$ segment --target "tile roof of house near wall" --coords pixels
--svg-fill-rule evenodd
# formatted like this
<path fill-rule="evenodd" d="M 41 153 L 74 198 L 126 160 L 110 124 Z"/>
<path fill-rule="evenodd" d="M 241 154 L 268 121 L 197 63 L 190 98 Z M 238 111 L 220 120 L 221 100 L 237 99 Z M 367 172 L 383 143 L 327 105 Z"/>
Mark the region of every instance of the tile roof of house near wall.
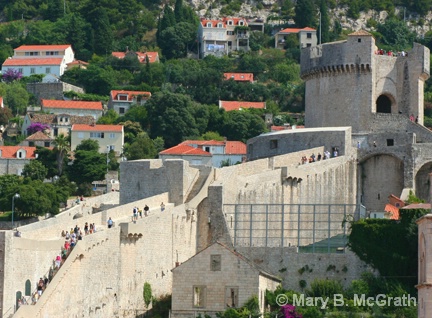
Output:
<path fill-rule="evenodd" d="M 238 26 L 240 21 L 243 21 L 244 25 L 245 26 L 249 25 L 248 24 L 246 19 L 242 18 L 229 18 L 225 17 L 223 18 L 218 20 L 212 19 L 201 19 L 201 22 L 202 26 L 207 27 L 207 23 L 211 23 L 212 27 L 216 28 L 220 22 L 221 23 L 222 23 L 223 28 L 226 28 L 227 25 L 230 20 L 234 23 L 233 24 L 232 26 Z"/>
<path fill-rule="evenodd" d="M 51 138 L 42 132 L 40 131 L 37 132 L 27 137 L 25 140 L 29 141 L 38 140 L 52 140 L 52 138 Z"/>
<path fill-rule="evenodd" d="M 415 203 L 411 204 L 400 209 L 425 209 L 430 210 L 431 208 L 431 204 L 429 203 Z"/>
<path fill-rule="evenodd" d="M 56 116 L 55 114 L 43 114 L 33 113 L 29 113 L 29 117 L 32 123 L 50 124 L 54 123 Z"/>
<path fill-rule="evenodd" d="M 32 123 L 34 123 L 49 124 L 49 125 L 58 123 L 57 122 L 57 118 L 63 116 L 68 116 L 70 119 L 70 123 L 71 125 L 76 124 L 85 124 L 90 125 L 95 123 L 95 119 L 91 116 L 83 116 L 64 114 L 47 114 L 31 113 L 30 112 L 29 117 Z"/>
<path fill-rule="evenodd" d="M 45 51 L 60 50 L 64 50 L 72 46 L 69 44 L 65 44 L 63 45 L 24 45 L 17 47 L 19 48 L 14 49 L 14 51 Z"/>
<path fill-rule="evenodd" d="M 73 131 L 90 131 L 109 132 L 122 132 L 123 130 L 123 125 L 90 125 L 78 124 L 74 124 L 71 129 Z"/>
<path fill-rule="evenodd" d="M 62 64 L 62 58 L 28 58 L 30 59 L 24 58 L 9 58 L 4 61 L 3 66 L 17 66 L 48 65 L 56 66 Z"/>
<path fill-rule="evenodd" d="M 224 73 L 224 76 L 225 80 L 229 80 L 232 79 L 235 81 L 242 81 L 253 82 L 253 73 Z"/>
<path fill-rule="evenodd" d="M 182 145 L 189 145 L 206 146 L 222 146 L 226 143 L 224 141 L 208 140 L 186 140 L 179 144 Z"/>
<path fill-rule="evenodd" d="M 141 64 L 146 62 L 146 56 L 148 56 L 149 62 L 150 63 L 158 62 L 159 54 L 158 52 L 134 52 L 137 56 L 137 57 Z M 126 52 L 112 52 L 112 56 L 113 56 L 117 58 L 122 59 L 126 56 Z"/>
<path fill-rule="evenodd" d="M 264 109 L 267 107 L 266 106 L 265 102 L 254 102 L 234 101 L 219 101 L 219 108 L 222 108 L 226 110 L 226 111 L 230 111 L 243 109 L 254 108 L 260 109 Z"/>
<path fill-rule="evenodd" d="M 226 141 L 225 148 L 225 154 L 233 154 L 246 155 L 247 151 L 247 146 L 243 142 L 237 141 Z"/>
<path fill-rule="evenodd" d="M 19 158 L 22 159 L 35 159 L 35 153 L 36 147 L 18 146 L 0 146 L 0 150 L 1 154 L 0 159 L 12 159 L 17 158 L 17 152 L 21 149 L 25 150 L 26 152 L 26 158 Z"/>
<path fill-rule="evenodd" d="M 111 97 L 113 100 L 117 100 L 117 96 L 120 94 L 127 94 L 128 96 L 128 101 L 132 101 L 134 96 L 142 95 L 146 98 L 150 98 L 151 96 L 151 92 L 139 91 L 135 91 L 117 90 L 112 90 L 111 93 Z"/>
<path fill-rule="evenodd" d="M 399 209 L 391 204 L 386 204 L 385 208 L 384 209 L 388 214 L 389 212 L 389 219 L 395 220 L 399 220 L 400 215 L 399 213 Z"/>
<path fill-rule="evenodd" d="M 78 109 L 99 110 L 103 110 L 102 104 L 101 102 L 79 101 L 74 101 L 54 100 L 50 100 L 42 99 L 41 103 L 43 108 L 55 108 L 74 109 Z"/>
<path fill-rule="evenodd" d="M 187 155 L 194 156 L 212 156 L 210 153 L 198 148 L 195 148 L 191 146 L 183 144 L 178 145 L 162 151 L 158 154 L 163 155 L 178 155 L 189 156 Z"/>

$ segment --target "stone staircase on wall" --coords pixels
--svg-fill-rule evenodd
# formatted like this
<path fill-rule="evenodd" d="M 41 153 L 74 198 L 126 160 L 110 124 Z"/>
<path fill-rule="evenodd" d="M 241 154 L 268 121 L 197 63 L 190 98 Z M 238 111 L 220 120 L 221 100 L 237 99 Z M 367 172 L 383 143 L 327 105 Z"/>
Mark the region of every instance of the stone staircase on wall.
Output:
<path fill-rule="evenodd" d="M 193 186 L 187 195 L 185 202 L 186 203 L 190 201 L 199 193 L 209 176 L 213 169 L 212 167 L 204 166 L 201 166 L 197 167 L 199 170 L 199 175 Z"/>

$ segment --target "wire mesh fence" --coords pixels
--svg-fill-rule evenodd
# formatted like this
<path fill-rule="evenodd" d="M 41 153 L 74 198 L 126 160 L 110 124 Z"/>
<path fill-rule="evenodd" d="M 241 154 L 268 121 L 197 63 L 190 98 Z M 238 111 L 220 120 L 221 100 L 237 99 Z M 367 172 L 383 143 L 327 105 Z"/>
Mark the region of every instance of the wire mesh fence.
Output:
<path fill-rule="evenodd" d="M 345 249 L 349 227 L 347 221 L 358 219 L 365 216 L 365 207 L 359 204 L 225 204 L 224 209 L 224 215 L 235 247 L 298 247 L 298 252 L 307 253 L 343 253 Z"/>

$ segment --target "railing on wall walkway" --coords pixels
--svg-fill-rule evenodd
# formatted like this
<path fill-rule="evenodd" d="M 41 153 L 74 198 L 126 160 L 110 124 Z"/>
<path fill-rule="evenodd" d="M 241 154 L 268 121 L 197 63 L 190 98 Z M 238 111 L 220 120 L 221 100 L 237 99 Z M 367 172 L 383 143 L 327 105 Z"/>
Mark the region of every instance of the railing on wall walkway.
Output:
<path fill-rule="evenodd" d="M 344 253 L 347 242 L 347 236 L 349 229 L 349 221 L 364 218 L 366 213 L 365 207 L 360 204 L 225 204 L 223 207 L 226 223 L 231 235 L 234 247 L 296 247 L 298 252 L 305 253 Z"/>

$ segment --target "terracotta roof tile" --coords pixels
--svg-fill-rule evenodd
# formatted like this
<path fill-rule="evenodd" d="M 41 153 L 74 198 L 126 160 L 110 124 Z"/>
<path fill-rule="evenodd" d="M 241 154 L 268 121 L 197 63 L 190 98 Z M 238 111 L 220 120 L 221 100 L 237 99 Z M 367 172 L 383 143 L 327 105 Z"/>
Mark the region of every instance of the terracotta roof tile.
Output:
<path fill-rule="evenodd" d="M 102 103 L 100 102 L 86 101 L 74 101 L 54 100 L 50 100 L 42 99 L 41 103 L 43 108 L 54 108 L 75 109 L 100 110 L 103 111 Z"/>
<path fill-rule="evenodd" d="M 85 124 L 90 125 L 95 123 L 95 119 L 91 116 L 83 116 L 64 114 L 45 114 L 35 113 L 31 113 L 30 112 L 29 117 L 32 123 L 36 123 L 47 124 L 49 125 L 57 123 L 57 118 L 61 116 L 68 116 L 70 120 L 70 125 L 77 124 Z"/>
<path fill-rule="evenodd" d="M 111 92 L 111 96 L 112 100 L 118 100 L 117 97 L 120 94 L 127 94 L 128 96 L 128 101 L 132 101 L 135 96 L 141 95 L 145 98 L 150 98 L 151 96 L 151 92 L 141 91 L 135 91 L 117 90 L 112 90 Z"/>
<path fill-rule="evenodd" d="M 430 210 L 431 208 L 431 204 L 429 203 L 415 203 L 408 205 L 400 209 L 425 209 Z"/>
<path fill-rule="evenodd" d="M 51 124 L 55 122 L 56 115 L 54 114 L 43 114 L 35 113 L 31 113 L 30 112 L 29 117 L 32 123 Z"/>
<path fill-rule="evenodd" d="M 48 65 L 57 66 L 62 64 L 63 59 L 61 58 L 28 58 L 30 59 L 24 58 L 9 58 L 4 61 L 3 66 L 21 66 L 42 65 Z"/>
<path fill-rule="evenodd" d="M 71 66 L 76 65 L 85 65 L 85 66 L 89 65 L 89 63 L 81 60 L 75 60 L 67 64 L 68 66 L 71 65 Z"/>
<path fill-rule="evenodd" d="M 25 140 L 29 141 L 34 140 L 52 140 L 51 138 L 42 132 L 40 131 L 37 132 L 27 137 Z"/>
<path fill-rule="evenodd" d="M 261 109 L 265 109 L 266 107 L 266 103 L 264 102 L 255 102 L 235 101 L 219 101 L 219 107 L 225 109 L 226 111 L 230 111 L 243 109 L 254 108 Z"/>
<path fill-rule="evenodd" d="M 78 124 L 74 124 L 72 127 L 71 131 L 94 131 L 113 132 L 122 132 L 123 130 L 123 125 L 88 125 Z"/>
<path fill-rule="evenodd" d="M 348 34 L 348 36 L 372 36 L 372 34 L 364 30 L 361 30 Z"/>
<path fill-rule="evenodd" d="M 315 31 L 317 30 L 309 27 L 304 27 L 306 28 L 287 28 L 280 31 L 277 33 L 298 33 L 302 31 Z"/>
<path fill-rule="evenodd" d="M 65 50 L 72 46 L 69 44 L 66 44 L 62 45 L 23 45 L 13 50 L 18 51 L 44 51 L 61 50 Z"/>
<path fill-rule="evenodd" d="M 243 21 L 244 24 L 242 25 L 246 26 L 248 25 L 247 20 L 243 18 L 237 18 L 239 17 L 233 18 L 225 17 L 223 18 L 218 20 L 212 19 L 201 19 L 201 22 L 202 26 L 207 27 L 207 23 L 211 23 L 212 27 L 216 28 L 220 22 L 221 23 L 222 23 L 223 28 L 227 28 L 226 27 L 229 23 L 229 21 L 232 21 L 233 25 L 232 23 L 233 26 L 238 26 L 240 21 Z"/>
<path fill-rule="evenodd" d="M 246 146 L 247 145 L 242 142 L 238 141 L 226 141 L 225 148 L 225 154 L 237 154 L 246 155 L 247 150 Z"/>
<path fill-rule="evenodd" d="M 399 209 L 391 204 L 386 204 L 384 210 L 389 213 L 390 216 L 389 219 L 398 220 L 399 220 L 400 215 L 399 214 Z"/>
<path fill-rule="evenodd" d="M 154 63 L 158 61 L 159 61 L 159 53 L 157 52 L 132 52 L 135 53 L 140 63 L 145 63 L 146 61 L 146 56 L 148 56 L 149 62 L 150 63 Z M 120 59 L 126 58 L 125 57 L 127 53 L 125 52 L 112 52 L 112 56 L 113 56 Z"/>
<path fill-rule="evenodd" d="M 232 79 L 235 81 L 242 81 L 253 82 L 253 73 L 224 73 L 224 76 L 225 80 L 229 80 Z"/>
<path fill-rule="evenodd" d="M 179 155 L 204 156 L 212 156 L 210 153 L 203 150 L 199 148 L 195 148 L 188 145 L 180 144 L 178 145 L 162 151 L 158 154 L 163 155 Z"/>
<path fill-rule="evenodd" d="M 10 159 L 17 158 L 17 152 L 21 149 L 22 149 L 26 151 L 26 158 L 19 158 L 22 159 L 35 159 L 35 153 L 36 147 L 16 146 L 0 146 L 0 153 L 1 151 L 0 159 Z"/>
<path fill-rule="evenodd" d="M 209 146 L 213 145 L 214 146 L 222 146 L 225 144 L 224 141 L 208 140 L 186 140 L 179 144 L 184 145 L 190 145 L 205 146 L 203 145 Z"/>

